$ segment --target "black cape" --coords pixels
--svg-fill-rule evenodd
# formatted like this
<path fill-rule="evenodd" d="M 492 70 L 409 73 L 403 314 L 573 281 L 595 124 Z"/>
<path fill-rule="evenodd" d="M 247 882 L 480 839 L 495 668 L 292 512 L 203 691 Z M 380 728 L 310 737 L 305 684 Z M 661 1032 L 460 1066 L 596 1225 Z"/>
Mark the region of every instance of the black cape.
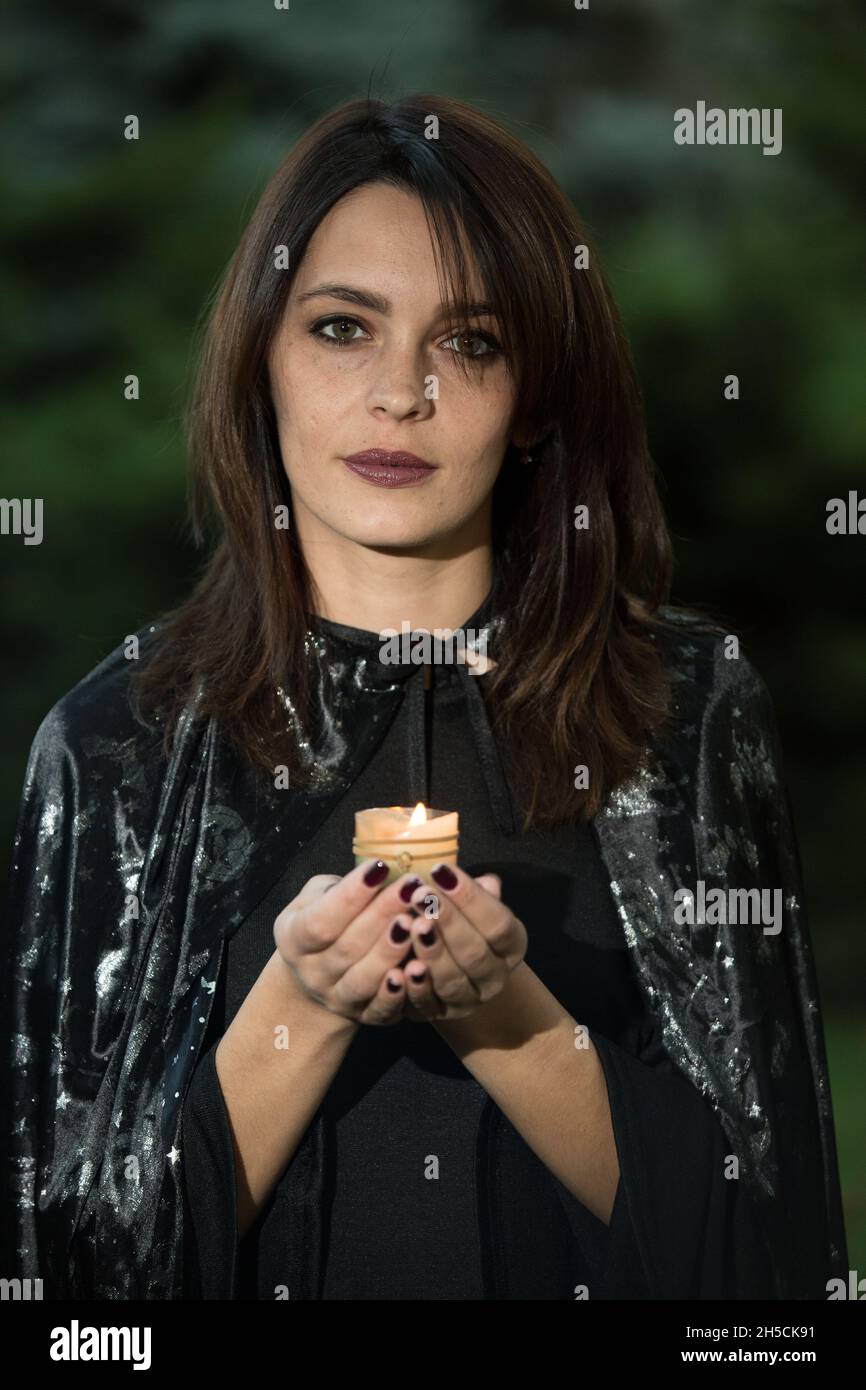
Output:
<path fill-rule="evenodd" d="M 183 1296 L 183 1197 L 179 1164 L 181 1107 L 207 1025 L 226 940 L 281 877 L 289 858 L 314 832 L 378 746 L 403 697 L 423 708 L 422 667 L 385 665 L 314 629 L 305 639 L 318 679 L 313 726 L 300 730 L 289 691 L 280 694 L 319 782 L 310 790 L 280 790 L 250 767 L 192 701 L 182 719 L 170 760 L 162 756 L 163 725 L 138 721 L 131 708 L 125 642 L 52 707 L 36 732 L 28 760 L 13 850 L 3 965 L 3 1220 L 5 1268 L 22 1277 L 42 1278 L 49 1298 L 170 1299 Z M 667 610 L 669 626 L 658 633 L 675 683 L 676 733 L 650 747 L 638 776 L 614 793 L 593 823 L 639 984 L 660 1021 L 667 1054 L 716 1112 L 758 1218 L 778 1298 L 825 1298 L 827 1279 L 847 1276 L 847 1258 L 826 1056 L 799 861 L 773 708 L 764 682 L 745 656 L 726 660 L 721 638 L 689 615 Z M 676 889 L 696 890 L 697 879 L 711 887 L 783 891 L 783 929 L 773 936 L 757 925 L 676 925 L 673 909 Z M 514 822 L 477 678 L 462 668 L 490 796 L 505 824 Z M 629 1212 L 647 1283 L 669 1297 L 683 1296 L 656 1266 L 653 1205 L 635 1200 Z M 423 797 L 423 723 L 414 722 L 409 757 L 413 799 Z M 626 1136 L 617 1136 L 621 1167 L 634 1164 Z M 144 660 L 156 623 L 137 633 Z M 500 624 L 485 623 L 494 659 Z M 640 1171 L 622 1189 L 640 1192 Z"/>

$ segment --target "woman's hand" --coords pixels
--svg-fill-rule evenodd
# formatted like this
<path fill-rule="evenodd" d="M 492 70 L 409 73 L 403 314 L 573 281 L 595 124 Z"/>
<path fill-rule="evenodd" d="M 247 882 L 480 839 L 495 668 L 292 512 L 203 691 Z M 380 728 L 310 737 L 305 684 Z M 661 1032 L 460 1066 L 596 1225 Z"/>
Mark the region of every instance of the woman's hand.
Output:
<path fill-rule="evenodd" d="M 501 901 L 501 883 L 496 875 L 482 875 L 475 879 L 455 866 L 443 865 L 432 870 L 437 889 L 422 883 L 412 894 L 410 904 L 424 914 L 411 923 L 412 943 L 417 959 L 404 971 L 407 985 L 406 1017 L 417 1021 L 463 1017 L 498 994 L 517 965 L 523 960 L 527 943 L 526 928 Z M 418 984 L 414 983 L 414 973 L 423 965 L 426 977 Z"/>
<path fill-rule="evenodd" d="M 407 999 L 402 963 L 412 951 L 409 929 L 414 917 L 407 907 L 409 884 L 417 884 L 417 877 L 407 874 L 382 889 L 381 884 L 388 872 L 383 862 L 369 859 L 344 876 L 314 875 L 277 917 L 274 924 L 274 944 L 307 995 L 328 1010 L 359 1023 L 387 1026 L 399 1022 Z"/>

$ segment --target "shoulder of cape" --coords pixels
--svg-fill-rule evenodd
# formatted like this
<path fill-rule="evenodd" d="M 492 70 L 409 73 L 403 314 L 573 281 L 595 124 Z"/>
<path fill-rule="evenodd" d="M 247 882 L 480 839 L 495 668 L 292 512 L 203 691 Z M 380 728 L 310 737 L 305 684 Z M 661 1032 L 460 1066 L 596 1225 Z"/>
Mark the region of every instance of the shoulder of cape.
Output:
<path fill-rule="evenodd" d="M 663 647 L 667 666 L 673 683 L 674 707 L 679 722 L 687 727 L 694 722 L 699 724 L 724 709 L 747 707 L 765 720 L 774 718 L 771 696 L 763 677 L 748 655 L 741 635 L 726 629 L 697 611 L 685 608 L 663 607 L 657 613 L 663 624 L 656 632 L 656 639 Z"/>
<path fill-rule="evenodd" d="M 36 774 L 43 780 L 71 760 L 77 767 L 100 762 L 103 773 L 109 766 L 119 770 L 127 781 L 131 770 L 137 766 L 138 772 L 131 780 L 141 782 L 145 766 L 158 763 L 165 730 L 161 722 L 147 722 L 137 714 L 131 696 L 130 679 L 140 660 L 146 660 L 149 642 L 161 625 L 161 619 L 129 634 L 51 707 L 40 723 L 33 738 L 28 765 L 28 784 Z M 137 638 L 139 654 L 138 660 L 129 657 L 130 637 Z"/>
<path fill-rule="evenodd" d="M 128 636 L 51 707 L 36 730 L 28 757 L 12 849 L 8 901 L 19 944 L 33 940 L 43 949 L 77 922 L 76 951 L 82 961 L 84 951 L 97 952 L 122 915 L 125 896 L 134 887 L 152 836 L 166 768 L 164 724 L 139 719 L 131 699 L 130 680 L 136 661 L 128 658 Z M 160 625 L 156 622 L 131 635 L 139 639 L 140 660 L 146 660 L 148 643 Z M 95 964 L 90 979 L 98 979 Z"/>

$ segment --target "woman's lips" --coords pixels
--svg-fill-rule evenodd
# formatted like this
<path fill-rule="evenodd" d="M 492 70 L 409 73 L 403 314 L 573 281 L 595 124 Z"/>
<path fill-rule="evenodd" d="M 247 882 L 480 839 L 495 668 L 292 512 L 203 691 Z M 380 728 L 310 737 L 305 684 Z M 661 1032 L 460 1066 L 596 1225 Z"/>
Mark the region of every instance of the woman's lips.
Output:
<path fill-rule="evenodd" d="M 377 486 L 390 488 L 407 486 L 427 480 L 436 471 L 436 467 L 409 453 L 379 449 L 372 449 L 348 456 L 343 460 L 350 469 L 365 480 Z"/>

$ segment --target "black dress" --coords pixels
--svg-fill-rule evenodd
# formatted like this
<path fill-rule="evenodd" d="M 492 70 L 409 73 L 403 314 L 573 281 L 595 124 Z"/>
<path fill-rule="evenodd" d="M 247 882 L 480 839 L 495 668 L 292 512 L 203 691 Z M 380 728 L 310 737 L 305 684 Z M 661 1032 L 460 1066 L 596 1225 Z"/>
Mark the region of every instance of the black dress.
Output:
<path fill-rule="evenodd" d="M 307 1253 L 295 1247 L 315 1240 L 322 1248 L 308 1297 L 327 1299 L 432 1299 L 654 1297 L 639 1275 L 628 1209 L 634 1199 L 658 1204 L 664 1246 L 657 1252 L 660 1263 L 678 1259 L 677 1209 L 706 1216 L 711 1247 L 694 1289 L 699 1296 L 724 1296 L 736 1254 L 717 1238 L 701 1193 L 726 1207 L 725 1185 L 710 1180 L 708 1165 L 720 1165 L 726 1144 L 711 1109 L 675 1068 L 660 1043 L 660 1028 L 639 992 L 593 829 L 584 823 L 505 836 L 498 827 L 475 753 L 465 690 L 453 667 L 437 665 L 426 703 L 430 806 L 460 812 L 460 865 L 470 873 L 496 872 L 502 878 L 502 898 L 528 929 L 527 963 L 579 1024 L 588 1026 L 605 1071 L 618 1148 L 652 1126 L 656 1138 L 639 1181 L 646 1190 L 627 1194 L 621 1178 L 609 1227 L 592 1215 L 544 1165 L 430 1024 L 360 1027 L 319 1109 L 329 1139 L 324 1153 L 309 1154 L 312 1124 L 255 1223 L 237 1243 L 232 1137 L 213 1059 L 217 1043 L 274 950 L 273 919 L 313 874 L 350 871 L 355 810 L 376 805 L 408 804 L 406 762 L 413 707 L 405 700 L 374 757 L 268 895 L 228 941 L 208 1031 L 183 1107 L 186 1297 L 296 1298 L 294 1270 Z M 305 1225 L 310 1163 L 325 1163 L 324 1209 Z M 748 1228 L 736 1262 L 759 1260 Z M 729 1231 L 728 1210 L 718 1211 L 718 1231 Z M 338 631 L 368 641 L 371 635 L 340 625 Z M 669 1134 L 670 1156 L 658 1137 Z M 696 1185 L 690 1201 L 681 1186 Z"/>

